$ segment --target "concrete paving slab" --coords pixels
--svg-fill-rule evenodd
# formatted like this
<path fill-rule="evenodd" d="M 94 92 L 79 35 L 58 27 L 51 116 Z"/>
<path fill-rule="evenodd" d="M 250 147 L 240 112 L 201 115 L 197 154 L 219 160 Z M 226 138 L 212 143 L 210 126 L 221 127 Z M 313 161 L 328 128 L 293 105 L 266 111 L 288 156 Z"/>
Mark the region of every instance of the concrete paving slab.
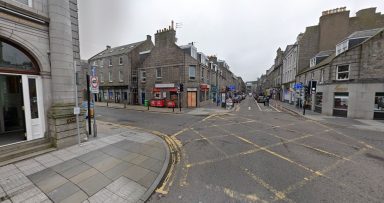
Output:
<path fill-rule="evenodd" d="M 114 167 L 104 172 L 103 174 L 109 178 L 109 179 L 114 180 L 115 180 L 123 175 L 126 170 L 128 170 L 128 168 L 133 166 L 132 164 L 124 162 L 120 163 Z"/>
<path fill-rule="evenodd" d="M 70 177 L 70 181 L 76 184 L 77 184 L 97 174 L 98 173 L 99 173 L 96 169 L 92 168 L 91 168 L 87 170 L 82 172 L 71 178 Z"/>
<path fill-rule="evenodd" d="M 148 157 L 148 158 L 137 164 L 137 165 L 152 171 L 156 172 L 160 171 L 163 165 L 163 162 L 155 159 L 151 158 Z"/>
<path fill-rule="evenodd" d="M 144 168 L 139 166 L 133 165 L 135 166 L 130 167 L 124 174 L 124 176 L 132 180 L 137 181 L 139 180 L 150 172 L 150 170 Z"/>
<path fill-rule="evenodd" d="M 139 184 L 147 188 L 151 186 L 151 185 L 155 180 L 157 178 L 158 174 L 151 171 L 139 180 L 138 181 Z"/>
<path fill-rule="evenodd" d="M 81 189 L 74 184 L 70 182 L 68 182 L 48 193 L 49 198 L 55 202 L 60 202 L 75 194 L 76 192 L 80 190 Z"/>
<path fill-rule="evenodd" d="M 97 174 L 86 179 L 78 183 L 77 186 L 78 186 L 90 196 L 94 195 L 94 194 L 102 189 L 112 182 L 112 181 L 107 178 L 107 177 L 100 173 L 97 173 Z"/>
<path fill-rule="evenodd" d="M 86 200 L 87 200 L 88 197 L 87 194 L 80 190 L 78 191 L 72 195 L 61 201 L 61 203 L 80 203 Z"/>
<path fill-rule="evenodd" d="M 34 183 L 45 193 L 48 193 L 61 186 L 68 182 L 69 181 L 62 176 L 58 174 L 51 176 L 44 179 L 39 182 Z"/>
<path fill-rule="evenodd" d="M 79 174 L 80 173 L 90 169 L 92 168 L 87 164 L 83 163 L 82 164 L 75 166 L 66 170 L 62 172 L 60 172 L 61 175 L 68 179 L 69 179 Z"/>
<path fill-rule="evenodd" d="M 53 167 L 51 168 L 55 171 L 59 173 L 61 173 L 69 169 L 77 166 L 82 164 L 83 162 L 80 161 L 76 159 L 71 159 L 69 160 L 64 162 Z"/>

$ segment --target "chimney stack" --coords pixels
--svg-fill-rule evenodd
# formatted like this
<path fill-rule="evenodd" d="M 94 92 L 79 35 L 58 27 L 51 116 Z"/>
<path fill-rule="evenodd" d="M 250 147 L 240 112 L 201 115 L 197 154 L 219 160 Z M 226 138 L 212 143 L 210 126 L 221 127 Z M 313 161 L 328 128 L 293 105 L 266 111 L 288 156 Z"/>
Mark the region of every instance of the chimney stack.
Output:
<path fill-rule="evenodd" d="M 147 35 L 146 38 L 148 41 L 151 41 L 151 35 Z"/>
<path fill-rule="evenodd" d="M 108 45 L 106 47 L 107 51 L 109 49 L 111 49 L 111 47 L 112 46 Z"/>

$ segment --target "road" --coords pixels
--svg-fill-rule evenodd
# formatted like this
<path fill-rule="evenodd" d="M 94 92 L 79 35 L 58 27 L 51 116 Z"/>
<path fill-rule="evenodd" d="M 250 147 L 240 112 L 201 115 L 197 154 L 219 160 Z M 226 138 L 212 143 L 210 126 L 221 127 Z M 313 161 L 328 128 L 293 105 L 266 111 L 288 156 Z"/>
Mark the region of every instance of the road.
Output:
<path fill-rule="evenodd" d="M 382 202 L 384 198 L 384 136 L 380 132 L 366 131 L 332 127 L 283 112 L 275 108 L 257 104 L 253 98 L 247 97 L 232 113 L 224 115 L 214 115 L 203 117 L 184 115 L 161 114 L 102 108 L 99 108 L 99 119 L 117 123 L 133 125 L 151 130 L 155 130 L 166 134 L 180 144 L 180 158 L 158 192 L 153 194 L 148 202 Z"/>

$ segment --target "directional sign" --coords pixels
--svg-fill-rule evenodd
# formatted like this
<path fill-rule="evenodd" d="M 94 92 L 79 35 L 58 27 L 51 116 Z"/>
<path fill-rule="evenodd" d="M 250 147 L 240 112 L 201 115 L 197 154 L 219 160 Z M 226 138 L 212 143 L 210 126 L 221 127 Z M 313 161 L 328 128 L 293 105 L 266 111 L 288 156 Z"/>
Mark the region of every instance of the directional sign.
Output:
<path fill-rule="evenodd" d="M 297 89 L 302 89 L 303 86 L 302 83 L 295 83 L 294 88 Z"/>
<path fill-rule="evenodd" d="M 91 76 L 90 79 L 91 85 L 90 89 L 91 93 L 93 93 L 98 94 L 99 92 L 99 84 L 98 77 L 96 76 Z"/>

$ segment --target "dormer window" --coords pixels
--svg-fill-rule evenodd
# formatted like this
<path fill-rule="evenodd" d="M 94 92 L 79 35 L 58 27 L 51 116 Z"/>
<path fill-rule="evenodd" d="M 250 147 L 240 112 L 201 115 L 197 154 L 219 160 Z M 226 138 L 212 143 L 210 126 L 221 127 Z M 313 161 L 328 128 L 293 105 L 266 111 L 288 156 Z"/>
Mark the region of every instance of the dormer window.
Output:
<path fill-rule="evenodd" d="M 310 59 L 310 67 L 312 67 L 316 66 L 316 57 L 314 57 Z"/>
<path fill-rule="evenodd" d="M 346 40 L 336 45 L 336 56 L 346 51 L 347 49 L 348 51 L 348 44 L 349 40 Z"/>

